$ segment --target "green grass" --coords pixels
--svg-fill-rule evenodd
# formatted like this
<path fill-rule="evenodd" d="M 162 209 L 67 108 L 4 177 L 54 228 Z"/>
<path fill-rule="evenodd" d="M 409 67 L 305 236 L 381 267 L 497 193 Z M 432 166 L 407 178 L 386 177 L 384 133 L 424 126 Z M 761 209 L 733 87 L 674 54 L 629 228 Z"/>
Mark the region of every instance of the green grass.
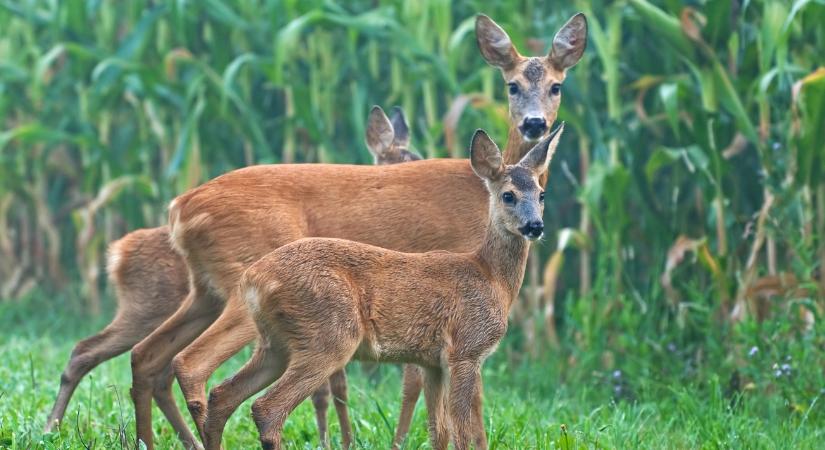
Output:
<path fill-rule="evenodd" d="M 491 448 L 816 448 L 825 438 L 825 386 L 822 373 L 823 352 L 821 342 L 768 342 L 754 354 L 737 364 L 739 387 L 732 386 L 729 365 L 721 353 L 707 347 L 700 362 L 674 346 L 650 353 L 653 342 L 608 364 L 603 349 L 579 349 L 547 353 L 536 362 L 525 359 L 516 351 L 519 335 L 511 334 L 485 365 L 485 423 Z M 134 437 L 132 411 L 128 391 L 130 381 L 128 356 L 121 356 L 96 368 L 79 386 L 60 432 L 43 436 L 41 430 L 57 389 L 61 372 L 75 341 L 99 329 L 106 320 L 91 320 L 71 310 L 82 310 L 77 301 L 68 300 L 69 308 L 53 308 L 55 299 L 33 298 L 16 303 L 3 303 L 0 309 L 0 349 L 4 362 L 0 367 L 0 448 L 120 448 L 122 438 L 130 448 Z M 382 367 L 380 381 L 372 385 L 354 363 L 350 367 L 350 411 L 359 448 L 387 448 L 391 440 L 400 402 L 400 370 L 391 366 Z M 313 448 L 318 445 L 312 405 L 306 401 L 288 418 L 284 436 L 291 448 Z M 224 444 L 229 448 L 254 448 L 259 444 L 247 401 L 228 423 Z M 407 448 L 429 448 L 423 399 L 418 403 Z M 158 410 L 154 411 L 154 426 L 158 448 L 176 448 L 180 445 Z M 221 368 L 211 381 L 219 381 L 233 373 L 249 355 L 249 348 Z M 776 376 L 772 364 L 784 352 L 791 374 Z M 334 447 L 340 435 L 334 412 L 329 413 Z"/>

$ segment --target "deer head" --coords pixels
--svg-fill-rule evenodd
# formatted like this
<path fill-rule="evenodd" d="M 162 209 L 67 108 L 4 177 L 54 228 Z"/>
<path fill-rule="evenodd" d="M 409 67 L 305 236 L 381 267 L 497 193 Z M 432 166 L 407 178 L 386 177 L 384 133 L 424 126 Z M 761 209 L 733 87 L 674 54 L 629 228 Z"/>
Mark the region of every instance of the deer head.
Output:
<path fill-rule="evenodd" d="M 491 197 L 490 222 L 492 226 L 505 230 L 512 234 L 530 240 L 538 240 L 543 234 L 543 223 L 544 191 L 539 182 L 540 176 L 546 172 L 564 128 L 563 122 L 558 128 L 535 146 L 516 165 L 504 165 L 501 153 L 496 145 L 483 130 L 477 130 L 473 137 L 470 152 L 470 160 L 473 171 L 484 180 Z"/>
<path fill-rule="evenodd" d="M 409 129 L 402 109 L 397 106 L 393 108 L 392 119 L 388 118 L 382 109 L 378 106 L 373 106 L 369 115 L 366 134 L 367 147 L 373 155 L 375 165 L 386 165 L 410 161 L 421 160 L 420 156 L 409 151 Z"/>
<path fill-rule="evenodd" d="M 562 87 L 568 69 L 578 62 L 586 48 L 587 30 L 587 22 L 585 16 L 580 13 L 575 15 L 556 33 L 548 55 L 540 57 L 524 57 L 516 50 L 506 32 L 487 16 L 479 14 L 476 19 L 476 32 L 477 42 L 482 55 L 487 62 L 501 70 L 509 93 L 509 108 L 511 123 L 516 124 L 521 135 L 525 141 L 535 141 L 541 138 L 555 121 L 560 104 Z"/>

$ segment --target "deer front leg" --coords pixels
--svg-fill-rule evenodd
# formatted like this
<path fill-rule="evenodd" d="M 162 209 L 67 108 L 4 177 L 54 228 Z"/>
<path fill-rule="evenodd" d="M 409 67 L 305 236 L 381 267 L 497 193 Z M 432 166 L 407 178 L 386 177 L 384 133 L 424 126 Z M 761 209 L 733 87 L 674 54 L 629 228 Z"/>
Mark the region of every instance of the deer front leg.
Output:
<path fill-rule="evenodd" d="M 403 367 L 403 390 L 401 410 L 397 427 L 392 446 L 395 449 L 399 449 L 409 430 L 416 404 L 422 389 L 424 375 L 422 371 L 418 366 L 411 364 L 405 364 Z"/>
<path fill-rule="evenodd" d="M 208 379 L 220 365 L 257 337 L 257 331 L 245 304 L 232 297 L 218 319 L 202 334 L 173 359 L 174 372 L 184 396 L 188 408 L 201 438 L 204 439 L 204 425 L 207 415 L 207 405 L 206 386 Z"/>
<path fill-rule="evenodd" d="M 450 377 L 449 404 L 454 446 L 456 450 L 462 450 L 472 448 L 483 450 L 487 449 L 487 441 L 482 419 L 482 400 L 480 362 L 475 360 L 463 360 L 449 363 Z"/>
<path fill-rule="evenodd" d="M 432 448 L 436 450 L 446 450 L 449 444 L 450 430 L 450 420 L 447 408 L 447 401 L 445 393 L 445 387 L 444 370 L 440 368 L 426 368 L 424 371 L 424 393 L 427 407 L 430 438 Z"/>
<path fill-rule="evenodd" d="M 179 309 L 157 329 L 134 347 L 132 353 L 132 387 L 130 392 L 135 408 L 136 437 L 138 442 L 143 441 L 148 450 L 154 449 L 153 444 L 151 421 L 151 406 L 153 389 L 162 375 L 165 368 L 170 365 L 175 355 L 187 345 L 213 322 L 223 308 L 222 302 L 204 288 L 196 285 Z"/>

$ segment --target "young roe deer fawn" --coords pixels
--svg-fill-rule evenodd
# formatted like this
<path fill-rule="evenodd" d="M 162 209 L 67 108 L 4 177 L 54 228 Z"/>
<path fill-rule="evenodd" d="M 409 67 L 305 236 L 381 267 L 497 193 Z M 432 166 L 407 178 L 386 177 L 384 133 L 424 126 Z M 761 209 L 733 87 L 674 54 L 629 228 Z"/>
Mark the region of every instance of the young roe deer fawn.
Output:
<path fill-rule="evenodd" d="M 271 250 L 307 236 L 344 238 L 398 251 L 422 252 L 432 250 L 469 251 L 476 247 L 487 219 L 486 209 L 476 207 L 487 203 L 487 193 L 466 160 L 434 160 L 384 167 L 329 165 L 276 165 L 249 167 L 225 174 L 178 197 L 169 208 L 173 242 L 183 256 L 189 269 L 192 290 L 178 311 L 132 350 L 133 391 L 138 439 L 152 449 L 151 414 L 151 386 L 173 358 L 175 373 L 201 436 L 207 413 L 206 380 L 219 365 L 256 337 L 256 331 L 243 300 L 234 293 L 243 270 Z M 580 13 L 569 20 L 556 35 L 549 55 L 542 57 L 523 57 L 516 51 L 506 33 L 486 16 L 478 16 L 475 29 L 480 50 L 489 63 L 500 68 L 508 86 L 511 123 L 504 163 L 516 164 L 555 121 L 566 71 L 581 58 L 586 42 L 586 20 Z M 411 367 L 405 370 L 405 393 L 395 442 L 405 435 L 421 386 L 420 372 Z M 449 206 L 437 201 L 446 191 L 453 197 Z M 333 377 L 346 388 L 343 371 Z"/>
<path fill-rule="evenodd" d="M 223 426 L 231 413 L 249 396 L 277 379 L 273 387 L 253 404 L 253 414 L 264 449 L 281 448 L 281 428 L 291 411 L 351 359 L 412 363 L 425 368 L 426 394 L 433 448 L 446 450 L 450 433 L 456 449 L 487 449 L 481 407 L 481 365 L 505 334 L 510 307 L 516 298 L 523 280 L 530 241 L 542 237 L 544 192 L 538 178 L 545 174 L 563 130 L 563 125 L 533 148 L 517 165 L 504 165 L 499 150 L 483 131 L 477 131 L 472 140 L 470 161 L 473 170 L 484 182 L 489 193 L 488 222 L 479 246 L 470 253 L 431 252 L 425 253 L 402 253 L 352 241 L 330 238 L 305 238 L 280 247 L 253 264 L 242 276 L 240 288 L 257 326 L 260 337 L 254 356 L 235 376 L 212 390 L 206 424 L 206 449 L 219 450 Z M 442 201 L 453 203 L 447 191 Z"/>
<path fill-rule="evenodd" d="M 101 332 L 77 343 L 62 375 L 59 392 L 45 427 L 45 432 L 50 432 L 62 422 L 68 404 L 74 391 L 84 376 L 98 365 L 129 350 L 175 312 L 183 301 L 189 290 L 188 273 L 184 261 L 171 246 L 168 226 L 136 230 L 109 245 L 107 271 L 110 282 L 114 288 L 118 304 L 116 316 Z M 368 119 L 366 132 L 369 149 L 377 166 L 422 159 L 417 155 L 409 151 L 409 132 L 403 112 L 399 107 L 393 108 L 392 118 L 388 119 L 380 107 L 373 107 Z M 186 424 L 174 402 L 171 390 L 173 375 L 170 363 L 152 388 L 153 397 L 187 448 L 199 445 Z M 316 405 L 328 404 L 321 391 Z M 326 408 L 320 416 L 326 417 Z"/>

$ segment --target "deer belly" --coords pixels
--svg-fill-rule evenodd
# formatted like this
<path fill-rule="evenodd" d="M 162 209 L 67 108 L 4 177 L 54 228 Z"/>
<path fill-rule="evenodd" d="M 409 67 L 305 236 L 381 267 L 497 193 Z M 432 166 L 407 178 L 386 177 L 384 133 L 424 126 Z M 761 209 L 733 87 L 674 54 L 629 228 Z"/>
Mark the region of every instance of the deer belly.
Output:
<path fill-rule="evenodd" d="M 430 346 L 411 345 L 395 342 L 386 342 L 382 343 L 374 340 L 364 340 L 357 349 L 353 357 L 354 359 L 389 363 L 411 363 L 430 366 L 436 366 L 440 365 L 441 353 L 441 348 L 430 348 Z"/>

